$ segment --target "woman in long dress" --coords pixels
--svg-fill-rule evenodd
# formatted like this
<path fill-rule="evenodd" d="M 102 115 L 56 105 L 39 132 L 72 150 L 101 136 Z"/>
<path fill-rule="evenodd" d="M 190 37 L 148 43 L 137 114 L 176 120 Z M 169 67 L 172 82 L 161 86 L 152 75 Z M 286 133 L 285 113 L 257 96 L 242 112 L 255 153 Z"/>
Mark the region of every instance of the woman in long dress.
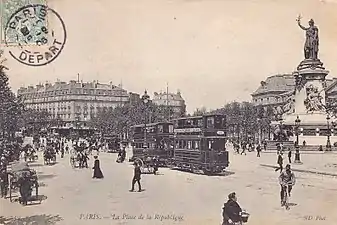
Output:
<path fill-rule="evenodd" d="M 94 164 L 93 170 L 94 168 L 93 178 L 102 179 L 104 177 L 102 172 L 100 168 L 100 163 L 98 159 L 98 156 L 94 156 L 95 159 Z"/>

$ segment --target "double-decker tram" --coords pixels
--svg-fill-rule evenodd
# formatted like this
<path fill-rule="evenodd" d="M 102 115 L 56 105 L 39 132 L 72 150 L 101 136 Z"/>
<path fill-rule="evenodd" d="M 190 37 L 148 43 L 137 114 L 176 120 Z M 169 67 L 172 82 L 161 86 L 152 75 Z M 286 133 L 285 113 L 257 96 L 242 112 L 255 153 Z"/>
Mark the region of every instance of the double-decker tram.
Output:
<path fill-rule="evenodd" d="M 170 162 L 170 167 L 189 171 L 197 173 L 201 171 L 205 174 L 209 175 L 223 172 L 225 168 L 229 166 L 229 159 L 227 150 L 225 149 L 226 137 L 226 117 L 222 115 L 213 114 L 209 115 L 181 118 L 174 120 L 174 137 L 175 139 L 174 154 Z"/>
<path fill-rule="evenodd" d="M 159 166 L 166 166 L 167 160 L 173 156 L 173 147 L 174 141 L 173 124 L 169 122 L 157 122 L 159 123 L 154 123 L 137 125 L 133 126 L 133 155 L 129 161 L 133 161 L 137 159 L 141 159 L 145 163 L 154 158 L 155 157 L 158 162 Z"/>

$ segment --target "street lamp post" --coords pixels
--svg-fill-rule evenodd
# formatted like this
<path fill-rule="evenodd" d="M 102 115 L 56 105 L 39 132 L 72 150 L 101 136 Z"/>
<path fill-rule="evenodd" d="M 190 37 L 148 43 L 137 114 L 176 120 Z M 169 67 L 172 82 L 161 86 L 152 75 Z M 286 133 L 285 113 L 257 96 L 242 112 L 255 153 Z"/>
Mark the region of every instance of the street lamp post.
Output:
<path fill-rule="evenodd" d="M 279 121 L 280 125 L 280 129 L 279 140 L 281 143 L 282 145 L 283 143 L 283 138 L 284 140 L 283 135 L 283 121 L 282 117 Z"/>
<path fill-rule="evenodd" d="M 331 151 L 331 144 L 330 139 L 331 133 L 329 121 L 330 119 L 329 115 L 328 114 L 326 118 L 327 120 L 327 130 L 328 130 L 327 134 L 327 138 L 326 151 Z"/>
<path fill-rule="evenodd" d="M 296 142 L 295 146 L 296 150 L 295 155 L 295 161 L 293 162 L 297 163 L 301 163 L 300 159 L 299 144 L 299 128 L 301 121 L 299 117 L 298 115 L 295 121 L 295 127 L 296 131 L 295 129 L 296 135 Z"/>
<path fill-rule="evenodd" d="M 143 149 L 148 148 L 147 141 L 147 126 L 146 128 L 147 122 L 147 109 L 150 97 L 147 93 L 146 89 L 143 96 L 142 95 L 142 100 L 145 106 L 145 115 L 144 130 L 144 142 Z"/>
<path fill-rule="evenodd" d="M 261 124 L 260 126 L 261 119 L 259 118 L 257 118 L 258 128 L 258 143 L 261 144 Z"/>

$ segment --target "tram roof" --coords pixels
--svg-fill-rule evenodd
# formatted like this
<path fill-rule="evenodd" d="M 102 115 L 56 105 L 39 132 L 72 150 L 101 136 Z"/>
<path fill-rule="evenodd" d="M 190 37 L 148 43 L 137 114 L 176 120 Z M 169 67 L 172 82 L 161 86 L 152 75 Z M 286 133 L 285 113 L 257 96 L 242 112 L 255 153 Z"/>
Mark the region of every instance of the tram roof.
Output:
<path fill-rule="evenodd" d="M 173 125 L 173 123 L 171 122 L 157 122 L 155 123 L 147 123 L 146 126 L 152 126 L 164 124 L 169 124 Z M 132 126 L 133 128 L 138 127 L 143 127 L 146 125 L 144 124 L 140 124 Z"/>
<path fill-rule="evenodd" d="M 210 116 L 225 116 L 225 115 L 217 113 L 213 113 L 211 114 L 207 114 L 198 116 L 194 116 L 184 117 L 173 119 L 172 121 L 180 120 L 191 119 L 203 118 L 205 116 L 209 117 Z"/>

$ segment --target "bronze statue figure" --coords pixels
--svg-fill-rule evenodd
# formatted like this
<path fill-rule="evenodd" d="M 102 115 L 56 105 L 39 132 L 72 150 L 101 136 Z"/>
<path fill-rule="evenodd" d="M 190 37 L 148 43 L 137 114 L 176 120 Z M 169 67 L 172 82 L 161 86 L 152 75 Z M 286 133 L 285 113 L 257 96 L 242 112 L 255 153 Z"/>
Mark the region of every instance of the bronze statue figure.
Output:
<path fill-rule="evenodd" d="M 304 47 L 304 53 L 305 59 L 310 59 L 317 60 L 318 58 L 318 47 L 319 45 L 318 28 L 315 26 L 314 21 L 312 18 L 309 22 L 309 27 L 307 27 L 307 28 L 301 25 L 301 17 L 300 15 L 297 19 L 298 24 L 300 28 L 306 31 L 306 39 Z"/>

